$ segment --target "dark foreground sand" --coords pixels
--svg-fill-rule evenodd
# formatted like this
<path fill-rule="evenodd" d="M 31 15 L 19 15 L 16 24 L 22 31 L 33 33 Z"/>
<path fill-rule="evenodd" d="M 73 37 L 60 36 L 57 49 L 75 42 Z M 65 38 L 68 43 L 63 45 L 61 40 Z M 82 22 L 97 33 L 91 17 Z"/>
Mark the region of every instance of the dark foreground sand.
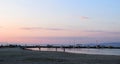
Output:
<path fill-rule="evenodd" d="M 1 48 L 0 51 L 0 64 L 120 64 L 120 56 L 103 55 L 95 55 L 79 54 L 66 53 L 62 52 L 48 52 L 32 51 L 24 50 L 17 48 Z"/>

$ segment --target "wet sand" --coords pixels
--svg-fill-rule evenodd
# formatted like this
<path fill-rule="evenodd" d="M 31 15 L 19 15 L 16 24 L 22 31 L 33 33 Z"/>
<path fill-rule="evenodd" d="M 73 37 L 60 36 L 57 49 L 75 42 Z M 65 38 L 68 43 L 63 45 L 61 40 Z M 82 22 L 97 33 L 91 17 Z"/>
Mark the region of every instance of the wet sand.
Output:
<path fill-rule="evenodd" d="M 79 54 L 69 53 L 59 52 L 55 52 L 39 51 L 35 51 L 23 50 L 19 48 L 0 48 L 0 64 L 120 64 L 120 56 L 108 55 L 100 55 L 84 54 Z"/>

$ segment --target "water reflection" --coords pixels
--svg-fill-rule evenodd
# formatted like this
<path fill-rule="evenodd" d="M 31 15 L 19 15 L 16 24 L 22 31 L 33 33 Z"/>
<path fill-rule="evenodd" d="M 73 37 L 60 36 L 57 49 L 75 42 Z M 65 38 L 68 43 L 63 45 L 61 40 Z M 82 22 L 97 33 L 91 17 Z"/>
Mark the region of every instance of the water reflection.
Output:
<path fill-rule="evenodd" d="M 120 49 L 96 49 L 82 48 L 73 48 L 67 49 L 66 47 L 65 51 L 67 52 L 74 53 L 79 53 L 90 54 L 94 54 L 107 55 L 120 55 Z M 41 48 L 41 51 L 56 51 L 56 48 Z M 39 48 L 27 48 L 29 49 L 37 51 L 39 51 Z M 63 52 L 63 49 L 61 48 L 57 48 L 57 51 L 62 52 Z"/>

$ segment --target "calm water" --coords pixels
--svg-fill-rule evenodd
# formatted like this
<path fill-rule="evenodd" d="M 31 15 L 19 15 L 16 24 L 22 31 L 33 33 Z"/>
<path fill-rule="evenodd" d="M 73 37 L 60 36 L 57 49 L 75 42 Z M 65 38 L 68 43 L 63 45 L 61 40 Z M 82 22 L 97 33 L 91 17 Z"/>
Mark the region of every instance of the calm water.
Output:
<path fill-rule="evenodd" d="M 80 53 L 89 54 L 93 54 L 106 55 L 120 55 L 120 49 L 93 49 L 81 48 L 79 49 L 73 48 L 71 49 L 65 49 L 66 52 L 75 53 Z M 54 48 L 41 48 L 41 51 L 56 51 L 56 49 Z M 29 49 L 37 51 L 39 51 L 39 49 L 37 48 L 27 48 Z M 62 48 L 58 48 L 57 51 L 62 52 L 63 52 L 63 49 Z"/>

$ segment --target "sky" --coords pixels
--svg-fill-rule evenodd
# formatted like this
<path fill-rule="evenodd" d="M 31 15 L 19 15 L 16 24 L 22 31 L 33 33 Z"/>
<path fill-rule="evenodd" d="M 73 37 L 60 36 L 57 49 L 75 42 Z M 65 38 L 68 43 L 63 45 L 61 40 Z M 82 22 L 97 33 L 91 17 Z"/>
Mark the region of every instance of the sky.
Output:
<path fill-rule="evenodd" d="M 96 40 L 100 41 L 101 42 L 120 42 L 120 4 L 120 0 L 0 0 L 0 42 L 10 42 L 14 43 L 17 42 L 22 43 L 26 43 L 26 44 L 31 42 L 32 43 L 46 43 L 46 42 L 50 44 L 54 42 L 55 43 L 62 43 L 67 41 L 68 42 L 72 40 L 72 41 L 83 42 L 96 42 Z"/>

